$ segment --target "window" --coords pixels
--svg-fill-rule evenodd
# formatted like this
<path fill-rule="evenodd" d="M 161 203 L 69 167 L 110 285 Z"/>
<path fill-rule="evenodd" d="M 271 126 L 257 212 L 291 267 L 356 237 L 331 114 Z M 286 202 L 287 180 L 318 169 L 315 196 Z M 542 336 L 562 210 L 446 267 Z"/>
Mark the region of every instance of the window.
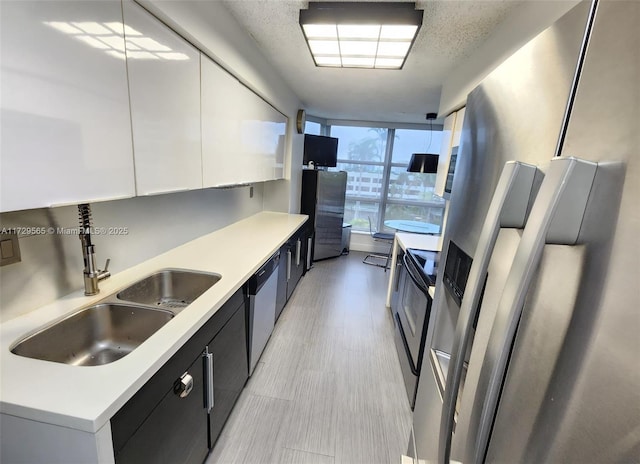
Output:
<path fill-rule="evenodd" d="M 369 217 L 376 228 L 379 222 L 382 200 L 381 192 L 384 186 L 385 170 L 385 163 L 389 131 L 385 128 L 338 126 L 333 125 L 330 130 L 330 136 L 339 138 L 338 147 L 338 160 L 337 169 L 349 172 L 347 185 L 344 222 L 352 224 L 354 230 L 369 231 Z"/>
<path fill-rule="evenodd" d="M 441 226 L 443 217 L 444 205 L 444 200 L 434 194 L 434 189 L 436 174 L 407 173 L 407 168 L 412 153 L 438 153 L 442 142 L 442 131 L 396 129 L 394 136 L 387 196 L 385 207 L 384 220 L 401 219 L 408 219 L 431 223 Z"/>
<path fill-rule="evenodd" d="M 305 123 L 305 128 L 304 133 L 306 134 L 317 135 L 321 135 L 321 131 L 322 127 L 320 123 L 312 121 L 307 120 Z"/>
<path fill-rule="evenodd" d="M 443 133 L 439 130 L 403 129 L 333 125 L 330 129 L 330 136 L 339 138 L 338 149 L 338 164 L 337 169 L 347 171 L 348 177 L 344 220 L 352 225 L 354 230 L 369 231 L 369 217 L 373 225 L 379 230 L 385 230 L 384 221 L 394 219 L 407 219 L 423 221 L 441 225 L 445 201 L 434 195 L 435 174 L 410 173 L 406 171 L 412 153 L 439 153 Z"/>

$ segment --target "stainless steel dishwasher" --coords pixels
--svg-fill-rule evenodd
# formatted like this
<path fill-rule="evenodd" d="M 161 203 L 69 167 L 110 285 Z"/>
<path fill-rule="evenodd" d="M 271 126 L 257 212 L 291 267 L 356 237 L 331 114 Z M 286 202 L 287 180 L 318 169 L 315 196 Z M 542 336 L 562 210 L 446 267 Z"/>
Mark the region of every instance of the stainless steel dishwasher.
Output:
<path fill-rule="evenodd" d="M 248 344 L 249 366 L 249 375 L 252 374 L 273 330 L 275 322 L 278 270 L 280 258 L 279 250 L 248 280 L 247 291 L 249 300 L 248 309 Z"/>

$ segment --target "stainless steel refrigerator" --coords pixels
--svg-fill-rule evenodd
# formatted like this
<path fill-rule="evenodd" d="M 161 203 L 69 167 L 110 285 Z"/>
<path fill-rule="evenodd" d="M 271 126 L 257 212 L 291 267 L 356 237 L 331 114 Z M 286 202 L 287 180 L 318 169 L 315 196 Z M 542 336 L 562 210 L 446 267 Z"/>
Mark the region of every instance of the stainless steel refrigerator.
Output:
<path fill-rule="evenodd" d="M 313 261 L 340 256 L 343 250 L 342 241 L 343 224 L 347 177 L 347 173 L 343 171 L 334 172 L 319 170 L 303 170 L 301 205 L 301 213 L 309 215 L 309 223 L 314 227 L 311 255 Z"/>
<path fill-rule="evenodd" d="M 439 273 L 418 389 L 408 454 L 428 462 L 583 463 L 640 462 L 640 55 L 640 3 L 632 1 L 582 2 L 498 67 L 469 95 L 440 262 L 448 263 L 451 242 L 473 259 L 459 304 L 452 298 Z"/>

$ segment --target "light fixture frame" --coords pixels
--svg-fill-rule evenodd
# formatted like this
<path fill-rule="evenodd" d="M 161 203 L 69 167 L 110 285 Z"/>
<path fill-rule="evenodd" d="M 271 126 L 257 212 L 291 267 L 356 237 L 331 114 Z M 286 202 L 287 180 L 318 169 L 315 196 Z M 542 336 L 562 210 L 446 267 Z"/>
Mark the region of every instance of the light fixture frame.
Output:
<path fill-rule="evenodd" d="M 376 2 L 372 3 L 362 2 L 309 2 L 307 10 L 300 10 L 299 23 L 308 48 L 316 67 L 323 67 L 346 68 L 399 70 L 403 68 L 414 44 L 423 22 L 423 10 L 417 10 L 415 2 Z M 377 24 L 386 26 L 401 25 L 413 25 L 417 27 L 401 65 L 397 68 L 393 67 L 385 67 L 375 68 L 375 62 L 373 67 L 347 66 L 342 65 L 342 55 L 340 66 L 329 66 L 319 65 L 309 43 L 309 39 L 306 34 L 304 28 L 304 24 L 349 25 L 362 25 Z"/>

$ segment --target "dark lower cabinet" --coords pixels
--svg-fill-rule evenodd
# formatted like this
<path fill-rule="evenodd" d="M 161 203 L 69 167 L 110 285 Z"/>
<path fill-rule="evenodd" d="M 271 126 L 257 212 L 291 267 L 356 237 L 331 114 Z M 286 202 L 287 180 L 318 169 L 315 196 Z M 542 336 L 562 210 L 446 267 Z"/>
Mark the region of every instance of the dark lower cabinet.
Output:
<path fill-rule="evenodd" d="M 213 407 L 208 419 L 209 427 L 209 447 L 212 449 L 228 417 L 248 378 L 248 362 L 246 337 L 245 312 L 243 306 L 242 310 L 237 311 L 225 326 L 208 345 L 208 350 L 213 356 L 213 386 L 214 390 Z M 244 349 L 239 349 L 238 344 L 241 340 L 244 345 Z"/>
<path fill-rule="evenodd" d="M 291 262 L 289 280 L 287 290 L 287 300 L 290 298 L 298 283 L 304 273 L 306 250 L 303 230 L 299 230 L 293 238 L 291 250 Z"/>
<path fill-rule="evenodd" d="M 277 321 L 287 302 L 288 298 L 288 294 L 287 290 L 288 284 L 288 275 L 290 271 L 288 270 L 289 254 L 290 247 L 287 241 L 280 249 L 281 257 L 278 272 L 278 279 L 276 299 L 276 308 L 275 317 Z"/>
<path fill-rule="evenodd" d="M 111 419 L 112 435 L 115 458 L 117 464 L 142 463 L 201 464 L 216 441 L 248 377 L 245 319 L 245 299 L 240 289 L 216 313 Z"/>
<path fill-rule="evenodd" d="M 291 296 L 301 278 L 307 270 L 309 265 L 308 254 L 311 246 L 309 240 L 311 235 L 305 223 L 281 248 L 279 253 L 281 253 L 276 304 L 276 321 Z"/>

